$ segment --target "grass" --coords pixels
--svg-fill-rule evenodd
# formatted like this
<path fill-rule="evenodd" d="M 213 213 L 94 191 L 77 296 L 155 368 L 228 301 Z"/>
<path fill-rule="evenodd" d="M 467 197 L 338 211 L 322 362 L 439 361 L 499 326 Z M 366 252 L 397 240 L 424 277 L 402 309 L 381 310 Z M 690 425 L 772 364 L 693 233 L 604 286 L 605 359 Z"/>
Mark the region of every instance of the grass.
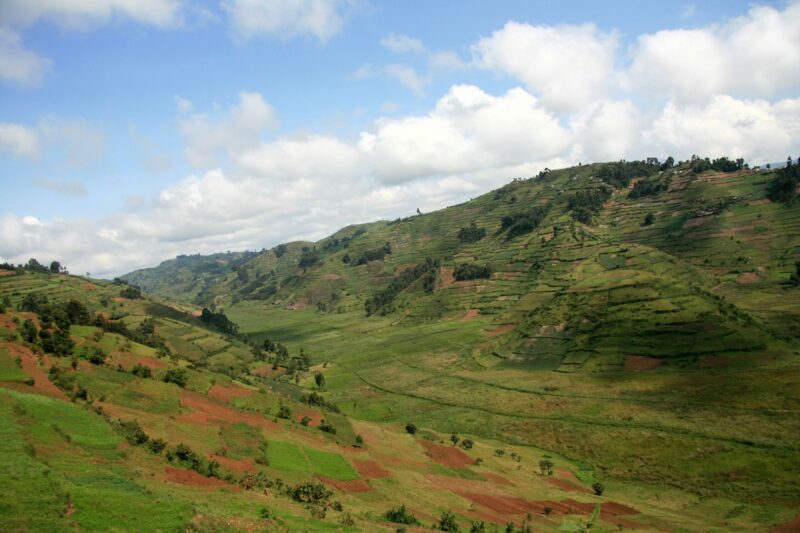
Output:
<path fill-rule="evenodd" d="M 359 477 L 351 465 L 342 455 L 306 447 L 290 442 L 270 440 L 268 444 L 268 456 L 271 467 L 280 470 L 312 473 L 340 480 L 353 480 Z"/>

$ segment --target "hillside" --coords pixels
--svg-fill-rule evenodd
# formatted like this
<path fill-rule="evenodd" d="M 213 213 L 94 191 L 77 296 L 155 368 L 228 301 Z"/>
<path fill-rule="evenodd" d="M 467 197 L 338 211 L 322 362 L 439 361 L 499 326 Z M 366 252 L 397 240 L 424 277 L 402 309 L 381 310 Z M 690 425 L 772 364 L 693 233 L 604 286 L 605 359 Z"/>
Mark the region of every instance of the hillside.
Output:
<path fill-rule="evenodd" d="M 502 529 L 511 521 L 517 531 L 616 531 L 622 530 L 765 531 L 796 526 L 800 494 L 800 291 L 791 281 L 800 247 L 800 207 L 767 198 L 775 174 L 738 168 L 723 172 L 691 162 L 662 169 L 653 163 L 589 165 L 543 173 L 444 210 L 400 220 L 347 227 L 316 243 L 289 243 L 255 255 L 190 256 L 123 277 L 154 291 L 141 297 L 125 283 L 0 269 L 0 394 L 4 433 L 0 479 L 15 496 L 0 512 L 10 530 L 105 530 L 110 522 L 121 530 L 204 531 L 394 531 L 407 526 L 387 521 L 386 512 L 404 505 L 426 528 L 452 517 L 462 530 Z"/>

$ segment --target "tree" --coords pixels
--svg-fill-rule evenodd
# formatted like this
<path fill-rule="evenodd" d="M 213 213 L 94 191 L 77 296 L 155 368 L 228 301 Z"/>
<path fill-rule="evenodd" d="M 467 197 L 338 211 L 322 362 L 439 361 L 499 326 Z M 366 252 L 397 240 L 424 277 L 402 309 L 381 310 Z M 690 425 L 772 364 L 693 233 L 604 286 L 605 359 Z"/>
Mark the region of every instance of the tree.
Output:
<path fill-rule="evenodd" d="M 325 419 L 323 419 L 320 423 L 318 427 L 320 430 L 331 434 L 336 434 L 337 432 L 337 428 L 330 423 L 330 422 Z"/>
<path fill-rule="evenodd" d="M 470 449 L 474 446 L 474 442 L 470 439 L 463 439 L 461 442 L 461 446 L 465 449 Z"/>
<path fill-rule="evenodd" d="M 182 388 L 185 388 L 188 378 L 187 374 L 185 370 L 180 368 L 173 368 L 168 370 L 163 377 L 162 381 L 166 383 L 173 383 L 177 385 Z"/>
<path fill-rule="evenodd" d="M 277 416 L 280 418 L 286 419 L 290 419 L 292 414 L 292 412 L 290 408 L 284 404 L 280 402 Z"/>
<path fill-rule="evenodd" d="M 308 426 L 311 420 L 307 415 L 304 415 L 301 419 L 300 423 L 304 426 Z"/>
<path fill-rule="evenodd" d="M 592 486 L 593 490 L 594 490 L 595 494 L 599 496 L 603 494 L 604 490 L 604 486 L 599 482 L 595 482 Z"/>
<path fill-rule="evenodd" d="M 417 427 L 415 424 L 411 423 L 407 423 L 405 427 L 405 430 L 410 434 L 414 435 L 417 431 Z"/>
<path fill-rule="evenodd" d="M 791 283 L 796 286 L 800 286 L 800 260 L 795 263 L 795 271 L 790 277 L 790 283 Z"/>
<path fill-rule="evenodd" d="M 483 521 L 476 521 L 471 523 L 470 532 L 471 533 L 485 533 L 486 529 L 485 524 Z"/>
<path fill-rule="evenodd" d="M 545 458 L 539 461 L 540 474 L 545 475 L 552 476 L 553 474 L 554 463 L 549 458 Z"/>
<path fill-rule="evenodd" d="M 439 530 L 449 532 L 459 532 L 459 527 L 455 519 L 455 514 L 450 511 L 444 511 L 440 517 L 437 527 Z"/>
<path fill-rule="evenodd" d="M 127 286 L 121 291 L 120 296 L 127 299 L 142 299 L 142 295 L 141 291 L 138 287 L 132 286 Z"/>
<path fill-rule="evenodd" d="M 324 376 L 321 372 L 317 372 L 315 375 L 315 381 L 317 388 L 321 389 L 325 388 L 326 381 Z"/>
<path fill-rule="evenodd" d="M 55 260 L 51 262 L 49 269 L 51 273 L 57 273 L 61 272 L 62 268 L 60 262 Z"/>
<path fill-rule="evenodd" d="M 648 226 L 653 224 L 654 220 L 654 216 L 652 213 L 648 213 L 645 217 L 644 220 L 643 225 Z"/>
<path fill-rule="evenodd" d="M 386 512 L 384 516 L 388 521 L 408 525 L 419 525 L 420 523 L 416 517 L 412 513 L 407 510 L 405 504 L 403 504 L 396 509 L 392 509 Z"/>
<path fill-rule="evenodd" d="M 20 327 L 20 336 L 25 342 L 32 343 L 34 342 L 37 336 L 37 330 L 35 325 L 32 320 L 26 319 Z"/>
<path fill-rule="evenodd" d="M 362 436 L 358 434 L 355 438 L 355 441 L 353 446 L 357 448 L 363 448 L 364 446 L 364 440 Z"/>
<path fill-rule="evenodd" d="M 450 437 L 450 439 L 452 443 L 453 446 L 456 446 L 458 443 L 460 439 L 457 434 L 452 434 Z"/>

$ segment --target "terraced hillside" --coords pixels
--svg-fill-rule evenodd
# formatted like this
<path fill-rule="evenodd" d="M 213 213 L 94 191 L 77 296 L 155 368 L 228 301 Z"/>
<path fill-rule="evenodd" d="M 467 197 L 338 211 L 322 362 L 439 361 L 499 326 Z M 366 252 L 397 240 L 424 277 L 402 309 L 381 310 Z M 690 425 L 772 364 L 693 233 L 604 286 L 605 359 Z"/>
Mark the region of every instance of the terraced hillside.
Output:
<path fill-rule="evenodd" d="M 692 494 L 710 521 L 744 515 L 764 526 L 800 504 L 800 486 L 794 474 L 800 464 L 799 292 L 789 281 L 800 251 L 800 207 L 771 201 L 768 196 L 774 173 L 739 169 L 724 173 L 689 162 L 662 171 L 641 165 L 635 172 L 622 165 L 590 165 L 548 172 L 529 180 L 518 180 L 469 202 L 434 213 L 343 229 L 318 243 L 291 243 L 259 255 L 209 290 L 242 331 L 257 339 L 278 337 L 292 350 L 307 349 L 322 363 L 330 399 L 350 417 L 384 423 L 412 422 L 447 433 L 456 432 L 548 449 L 591 466 L 609 487 L 680 500 L 675 494 Z M 691 508 L 686 500 L 675 507 Z"/>
<path fill-rule="evenodd" d="M 603 494 L 593 467 L 548 451 L 460 432 L 452 437 L 420 424 L 416 427 L 351 419 L 323 399 L 331 395 L 313 379 L 320 371 L 336 384 L 337 365 L 317 362 L 296 374 L 296 385 L 261 375 L 256 350 L 246 349 L 240 338 L 206 329 L 194 307 L 120 296 L 126 286 L 64 275 L 4 271 L 0 279 L 0 432 L 0 483 L 6 496 L 0 510 L 3 531 L 393 531 L 405 527 L 418 530 L 450 524 L 466 528 L 503 528 L 513 522 L 516 530 L 611 531 L 623 528 L 728 530 L 787 520 L 791 514 L 775 506 L 751 506 L 724 519 L 708 516 L 709 508 L 718 509 L 719 500 L 702 501 L 675 489 L 660 491 L 663 500 L 644 497 L 640 486 L 608 483 Z M 63 352 L 46 341 L 64 329 L 73 345 Z M 226 366 L 220 356 L 238 363 Z"/>

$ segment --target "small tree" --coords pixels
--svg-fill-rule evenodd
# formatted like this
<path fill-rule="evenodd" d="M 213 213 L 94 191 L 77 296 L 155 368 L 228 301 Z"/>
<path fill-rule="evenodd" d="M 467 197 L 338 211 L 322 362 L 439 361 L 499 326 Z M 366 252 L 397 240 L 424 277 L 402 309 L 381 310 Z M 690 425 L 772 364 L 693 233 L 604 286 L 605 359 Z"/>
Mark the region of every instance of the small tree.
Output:
<path fill-rule="evenodd" d="M 292 414 L 292 412 L 290 408 L 284 404 L 280 402 L 277 416 L 280 418 L 286 419 L 290 419 Z"/>
<path fill-rule="evenodd" d="M 456 446 L 458 443 L 460 439 L 457 434 L 452 434 L 450 437 L 450 439 L 452 443 L 453 446 Z"/>
<path fill-rule="evenodd" d="M 168 370 L 163 377 L 162 381 L 166 383 L 173 383 L 177 385 L 182 388 L 185 388 L 188 380 L 187 374 L 185 370 L 180 368 L 173 368 Z"/>
<path fill-rule="evenodd" d="M 415 424 L 411 423 L 407 423 L 405 427 L 407 433 L 414 435 L 417 431 L 417 427 Z"/>
<path fill-rule="evenodd" d="M 486 529 L 485 524 L 483 521 L 476 521 L 471 523 L 470 533 L 485 533 Z"/>
<path fill-rule="evenodd" d="M 26 319 L 20 327 L 20 335 L 23 340 L 30 343 L 34 342 L 37 336 L 37 330 L 35 325 L 32 320 Z"/>
<path fill-rule="evenodd" d="M 653 224 L 654 220 L 654 216 L 652 213 L 648 213 L 645 217 L 644 220 L 643 225 L 648 226 Z"/>
<path fill-rule="evenodd" d="M 304 415 L 300 421 L 301 425 L 306 426 L 308 426 L 311 420 L 307 415 Z"/>
<path fill-rule="evenodd" d="M 357 435 L 355 438 L 354 447 L 359 448 L 363 448 L 364 446 L 364 441 L 361 435 Z"/>
<path fill-rule="evenodd" d="M 326 383 L 324 375 L 320 372 L 315 373 L 315 380 L 316 386 L 320 389 L 321 389 L 325 388 L 325 383 Z"/>
<path fill-rule="evenodd" d="M 474 442 L 470 439 L 463 439 L 461 442 L 461 446 L 465 449 L 470 449 L 474 446 Z"/>
<path fill-rule="evenodd" d="M 49 269 L 51 273 L 59 273 L 61 270 L 61 265 L 59 261 L 52 261 L 50 265 Z"/>
<path fill-rule="evenodd" d="M 446 511 L 442 513 L 437 526 L 438 530 L 449 532 L 459 532 L 459 527 L 456 521 L 454 513 L 450 511 Z"/>
<path fill-rule="evenodd" d="M 384 516 L 388 520 L 392 522 L 408 525 L 419 525 L 420 523 L 416 517 L 410 512 L 406 508 L 405 504 L 403 504 L 396 509 L 392 509 L 386 512 Z"/>
<path fill-rule="evenodd" d="M 604 490 L 604 486 L 599 482 L 595 482 L 592 486 L 593 490 L 594 490 L 595 494 L 599 496 L 603 494 Z"/>
<path fill-rule="evenodd" d="M 548 458 L 545 458 L 539 461 L 540 474 L 545 475 L 552 476 L 553 474 L 554 463 Z"/>

